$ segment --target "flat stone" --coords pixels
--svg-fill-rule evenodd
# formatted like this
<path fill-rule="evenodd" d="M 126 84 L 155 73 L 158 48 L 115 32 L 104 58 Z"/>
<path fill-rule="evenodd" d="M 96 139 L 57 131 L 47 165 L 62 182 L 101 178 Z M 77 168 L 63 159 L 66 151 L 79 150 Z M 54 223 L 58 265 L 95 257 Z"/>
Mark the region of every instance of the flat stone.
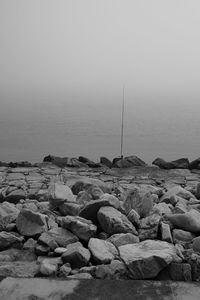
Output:
<path fill-rule="evenodd" d="M 66 229 L 68 229 L 73 232 L 76 236 L 85 241 L 87 241 L 96 234 L 97 228 L 90 220 L 87 220 L 78 216 L 68 216 L 64 217 L 61 217 L 58 219 L 61 226 L 62 227 Z"/>
<path fill-rule="evenodd" d="M 119 300 L 124 299 L 129 300 L 133 300 L 133 294 L 135 299 L 140 300 L 148 299 L 183 300 L 199 300 L 200 288 L 199 283 L 189 282 L 156 281 L 146 280 L 93 280 L 91 283 L 91 279 L 80 280 L 77 279 L 63 280 L 40 278 L 27 279 L 17 278 L 7 278 L 0 282 L 0 298 L 5 299 L 14 300 L 18 299 L 22 300 L 33 299 L 38 299 L 47 300 L 51 299 L 53 294 L 54 299 L 66 299 L 70 300 L 91 299 L 100 299 Z"/>
<path fill-rule="evenodd" d="M 108 264 L 118 256 L 118 252 L 115 246 L 111 243 L 107 241 L 102 240 L 95 238 L 91 238 L 89 241 L 88 245 L 88 249 L 89 249 L 92 255 L 94 262 L 98 264 Z"/>
<path fill-rule="evenodd" d="M 170 228 L 169 224 L 162 222 L 160 224 L 161 235 L 162 241 L 165 241 L 169 243 L 173 243 L 173 241 Z"/>
<path fill-rule="evenodd" d="M 139 242 L 139 240 L 138 236 L 136 236 L 131 233 L 121 233 L 119 234 L 115 234 L 109 237 L 107 240 L 108 241 L 115 245 L 115 247 L 119 248 L 117 247 L 128 244 L 137 243 Z"/>
<path fill-rule="evenodd" d="M 35 277 L 35 275 L 39 273 L 39 265 L 35 262 L 25 262 L 21 261 L 19 262 L 15 262 L 11 261 L 13 262 L 1 262 L 0 265 L 0 277 L 26 277 L 30 278 Z M 0 297 L 1 299 L 5 299 L 7 298 L 2 298 Z"/>
<path fill-rule="evenodd" d="M 74 216 L 78 215 L 81 209 L 81 205 L 77 203 L 73 202 L 66 202 L 62 204 L 60 204 L 58 209 L 62 216 L 66 216 L 69 215 Z"/>
<path fill-rule="evenodd" d="M 172 244 L 162 241 L 147 240 L 142 242 L 134 244 L 124 245 L 119 247 L 120 256 L 128 268 L 129 270 L 129 274 L 132 279 L 143 279 L 152 278 L 156 277 L 161 270 L 172 262 L 181 262 L 181 258 L 177 256 L 176 252 L 176 248 Z"/>
<path fill-rule="evenodd" d="M 67 245 L 72 244 L 78 241 L 78 237 L 71 232 L 66 229 L 59 227 L 55 228 L 53 228 L 47 232 L 48 235 L 50 239 L 54 240 L 60 247 L 67 247 Z"/>
<path fill-rule="evenodd" d="M 113 207 L 105 206 L 106 207 L 101 207 L 97 215 L 98 220 L 101 227 L 105 232 L 111 234 L 111 235 L 117 233 L 131 233 L 135 235 L 139 235 L 138 234 L 135 228 L 131 222 L 129 221 L 127 217 Z"/>
<path fill-rule="evenodd" d="M 27 209 L 22 209 L 19 214 L 16 221 L 16 226 L 19 233 L 24 236 L 34 236 L 48 230 L 47 221 L 48 217 L 45 215 L 38 213 L 32 211 Z"/>
<path fill-rule="evenodd" d="M 191 243 L 192 241 L 195 237 L 196 236 L 192 233 L 184 230 L 178 229 L 173 229 L 172 234 L 173 238 L 173 242 L 176 243 L 183 245 L 185 245 Z"/>

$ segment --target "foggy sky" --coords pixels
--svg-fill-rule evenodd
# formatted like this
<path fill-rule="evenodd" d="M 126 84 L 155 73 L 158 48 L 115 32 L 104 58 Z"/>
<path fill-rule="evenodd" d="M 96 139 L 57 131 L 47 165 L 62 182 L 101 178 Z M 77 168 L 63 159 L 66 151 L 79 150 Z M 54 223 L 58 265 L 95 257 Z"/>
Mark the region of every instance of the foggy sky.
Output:
<path fill-rule="evenodd" d="M 153 0 L 0 0 L 0 98 L 22 99 L 35 96 L 35 101 L 40 101 L 42 97 L 54 101 L 57 97 L 88 100 L 112 101 L 116 95 L 120 95 L 124 83 L 129 100 L 134 99 L 146 101 L 159 101 L 167 99 L 168 103 L 197 102 L 200 95 L 199 81 L 200 75 L 200 20 L 199 16 L 200 6 L 199 0 L 170 0 L 164 1 Z"/>

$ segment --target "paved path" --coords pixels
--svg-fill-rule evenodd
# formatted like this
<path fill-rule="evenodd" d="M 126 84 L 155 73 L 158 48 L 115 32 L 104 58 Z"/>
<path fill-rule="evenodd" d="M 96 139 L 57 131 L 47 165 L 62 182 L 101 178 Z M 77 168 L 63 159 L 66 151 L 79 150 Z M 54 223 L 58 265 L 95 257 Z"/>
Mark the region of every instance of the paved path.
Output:
<path fill-rule="evenodd" d="M 115 280 L 54 280 L 37 278 L 31 279 L 7 278 L 0 283 L 0 299 L 15 300 L 73 300 L 142 300 L 199 300 L 200 298 L 200 283 L 173 282 L 169 281 L 155 282 L 157 281 L 137 281 L 125 280 L 127 281 Z"/>

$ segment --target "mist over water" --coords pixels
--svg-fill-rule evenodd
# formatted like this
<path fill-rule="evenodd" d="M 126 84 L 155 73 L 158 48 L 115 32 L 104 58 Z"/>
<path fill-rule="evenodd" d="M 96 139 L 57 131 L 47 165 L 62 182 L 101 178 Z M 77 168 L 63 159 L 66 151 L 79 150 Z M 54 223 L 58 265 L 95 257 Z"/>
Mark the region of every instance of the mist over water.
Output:
<path fill-rule="evenodd" d="M 81 95 L 75 94 L 70 100 L 70 94 L 66 98 L 60 95 L 55 99 L 47 98 L 51 95 L 44 96 L 36 100 L 24 95 L 19 99 L 3 99 L 6 101 L 1 101 L 0 118 L 0 142 L 1 140 L 0 160 L 5 161 L 18 161 L 27 160 L 33 162 L 37 162 L 42 161 L 43 157 L 49 154 L 61 156 L 76 157 L 83 155 L 98 162 L 100 156 L 105 156 L 111 159 L 116 156 L 120 155 L 121 107 L 122 103 L 121 93 L 113 95 L 104 93 L 96 96 L 90 93 Z M 173 106 L 173 101 L 143 101 L 138 96 L 134 99 L 127 93 L 125 101 L 124 128 L 124 155 L 137 155 L 149 164 L 158 156 L 167 160 L 171 160 L 183 157 L 187 157 L 191 160 L 199 157 L 199 136 L 200 128 L 198 106 L 197 102 L 181 104 L 176 102 Z"/>

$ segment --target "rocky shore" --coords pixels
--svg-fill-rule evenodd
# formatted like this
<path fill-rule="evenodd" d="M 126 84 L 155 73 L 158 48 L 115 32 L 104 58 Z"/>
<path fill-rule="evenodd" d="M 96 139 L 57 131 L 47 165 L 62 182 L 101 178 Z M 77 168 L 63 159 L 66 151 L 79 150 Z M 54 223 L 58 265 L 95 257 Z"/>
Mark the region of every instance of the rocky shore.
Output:
<path fill-rule="evenodd" d="M 6 165 L 0 167 L 0 277 L 40 277 L 86 279 L 139 279 L 187 281 L 200 281 L 200 173 L 199 169 L 182 168 L 163 169 L 156 166 L 151 167 L 140 162 L 141 165 L 124 168 L 117 166 L 111 168 L 105 164 L 93 166 L 84 161 L 78 166 L 66 166 L 54 164 L 46 159 L 44 163 L 32 165 Z"/>

